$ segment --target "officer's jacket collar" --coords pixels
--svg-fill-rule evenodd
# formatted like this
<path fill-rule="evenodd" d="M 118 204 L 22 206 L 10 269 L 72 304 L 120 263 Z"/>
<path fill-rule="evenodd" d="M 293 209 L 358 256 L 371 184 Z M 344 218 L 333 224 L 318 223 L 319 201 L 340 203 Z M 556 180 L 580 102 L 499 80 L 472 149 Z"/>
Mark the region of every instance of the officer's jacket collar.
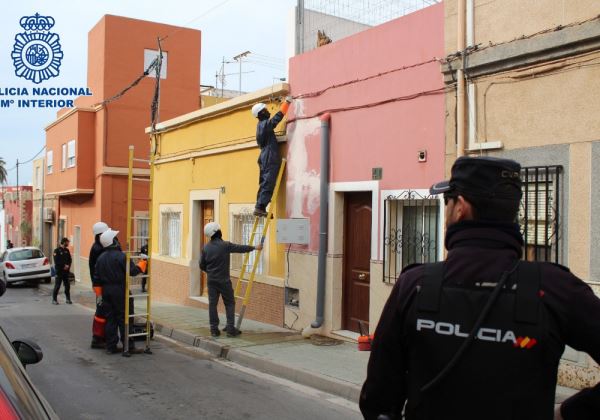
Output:
<path fill-rule="evenodd" d="M 523 239 L 520 230 L 519 225 L 515 223 L 474 221 L 461 221 L 450 226 L 447 230 L 445 240 L 445 245 L 450 255 L 454 249 L 465 247 L 474 247 L 486 249 L 501 249 L 514 251 L 518 259 L 522 257 Z"/>

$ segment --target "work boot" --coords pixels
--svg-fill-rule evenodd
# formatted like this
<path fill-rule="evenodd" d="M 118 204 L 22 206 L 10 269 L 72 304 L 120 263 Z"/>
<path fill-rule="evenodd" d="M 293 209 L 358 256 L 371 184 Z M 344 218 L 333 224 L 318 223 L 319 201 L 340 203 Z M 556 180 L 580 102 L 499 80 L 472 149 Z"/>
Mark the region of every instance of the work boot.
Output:
<path fill-rule="evenodd" d="M 59 305 L 59 302 L 56 300 L 52 300 L 52 304 L 55 305 Z"/>
<path fill-rule="evenodd" d="M 211 333 L 210 331 L 212 337 L 219 337 L 221 333 L 220 332 L 218 328 L 214 329 L 211 329 Z"/>
<path fill-rule="evenodd" d="M 260 207 L 256 207 L 254 210 L 253 215 L 259 217 L 264 217 L 268 214 L 264 208 Z"/>
<path fill-rule="evenodd" d="M 72 301 L 69 299 L 67 299 L 66 302 L 68 304 L 72 304 Z"/>
<path fill-rule="evenodd" d="M 239 336 L 242 332 L 238 329 L 234 327 L 235 328 L 228 329 L 227 332 L 227 337 L 235 337 Z"/>
<path fill-rule="evenodd" d="M 116 354 L 122 352 L 122 350 L 121 348 L 113 347 L 111 348 L 107 348 L 106 353 L 109 354 Z"/>

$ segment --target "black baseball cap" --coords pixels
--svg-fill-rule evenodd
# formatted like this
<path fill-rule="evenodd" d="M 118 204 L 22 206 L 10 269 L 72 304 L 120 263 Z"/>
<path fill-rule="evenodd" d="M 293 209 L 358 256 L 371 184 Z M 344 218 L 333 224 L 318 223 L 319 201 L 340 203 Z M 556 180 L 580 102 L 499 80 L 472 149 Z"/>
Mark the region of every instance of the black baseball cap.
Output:
<path fill-rule="evenodd" d="M 431 186 L 430 191 L 432 195 L 447 193 L 463 194 L 468 197 L 495 198 L 520 200 L 522 193 L 522 182 L 520 176 L 521 165 L 513 160 L 490 157 L 459 157 L 452 166 L 450 180 L 442 181 Z"/>

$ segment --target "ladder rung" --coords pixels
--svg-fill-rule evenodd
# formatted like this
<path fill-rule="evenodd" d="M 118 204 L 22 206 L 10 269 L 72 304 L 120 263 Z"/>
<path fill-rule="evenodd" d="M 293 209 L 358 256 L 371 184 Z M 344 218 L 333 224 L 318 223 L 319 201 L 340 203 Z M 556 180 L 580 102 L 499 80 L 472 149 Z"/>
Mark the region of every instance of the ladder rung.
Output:
<path fill-rule="evenodd" d="M 140 317 L 146 317 L 150 315 L 149 313 L 142 313 L 138 314 L 133 314 L 129 315 L 129 318 Z"/>
<path fill-rule="evenodd" d="M 128 334 L 128 337 L 134 337 L 143 336 L 147 336 L 148 334 L 148 332 L 143 332 L 145 333 L 140 333 Z"/>
<path fill-rule="evenodd" d="M 235 298 L 243 299 L 246 297 L 244 296 L 235 295 Z"/>
<path fill-rule="evenodd" d="M 130 239 L 149 239 L 149 237 L 147 236 L 131 236 Z"/>
<path fill-rule="evenodd" d="M 149 257 L 147 256 L 136 255 L 132 255 L 131 254 L 130 259 L 149 259 Z"/>
<path fill-rule="evenodd" d="M 148 178 L 138 178 L 134 177 L 131 179 L 135 181 L 150 182 L 150 179 Z"/>
<path fill-rule="evenodd" d="M 138 279 L 149 278 L 149 275 L 147 274 L 143 274 L 145 275 L 137 275 L 132 277 Z"/>
<path fill-rule="evenodd" d="M 130 218 L 133 220 L 149 220 L 151 219 L 147 216 L 134 216 Z"/>
<path fill-rule="evenodd" d="M 137 158 L 133 158 L 132 160 L 136 162 L 150 163 L 150 160 Z"/>
<path fill-rule="evenodd" d="M 149 297 L 149 295 L 145 293 L 143 294 L 131 294 L 128 296 L 132 298 L 145 297 Z"/>

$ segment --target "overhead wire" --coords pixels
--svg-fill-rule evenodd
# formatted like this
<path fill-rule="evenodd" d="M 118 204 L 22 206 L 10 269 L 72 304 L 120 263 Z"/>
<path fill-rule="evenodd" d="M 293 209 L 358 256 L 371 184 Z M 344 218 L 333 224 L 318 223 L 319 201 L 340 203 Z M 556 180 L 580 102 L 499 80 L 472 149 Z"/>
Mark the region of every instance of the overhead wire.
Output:
<path fill-rule="evenodd" d="M 184 28 L 184 27 L 204 17 L 212 12 L 217 9 L 232 1 L 233 0 L 223 0 L 223 1 L 212 7 L 206 10 L 206 11 L 185 23 L 179 28 L 159 39 L 162 41 L 166 40 L 168 38 L 173 36 L 177 33 L 186 28 Z"/>

